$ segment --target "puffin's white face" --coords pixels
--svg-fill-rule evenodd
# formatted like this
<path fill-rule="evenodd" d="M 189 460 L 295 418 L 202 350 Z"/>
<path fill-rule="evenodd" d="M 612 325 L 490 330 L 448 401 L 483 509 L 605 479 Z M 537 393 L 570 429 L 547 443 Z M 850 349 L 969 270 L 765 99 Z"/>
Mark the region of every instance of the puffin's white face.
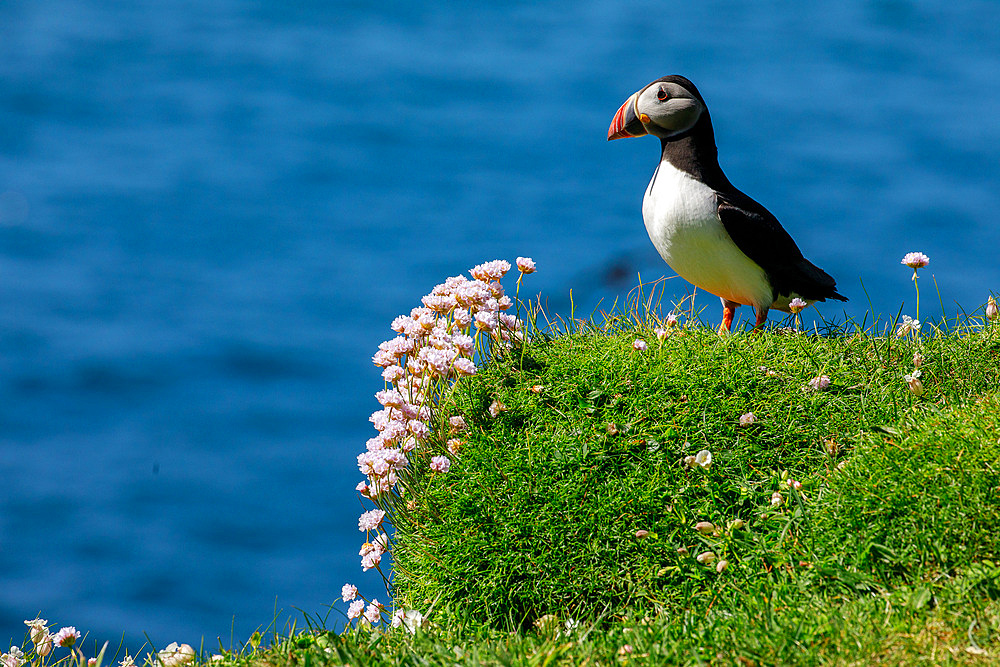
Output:
<path fill-rule="evenodd" d="M 648 134 L 663 138 L 686 131 L 695 125 L 704 110 L 703 104 L 691 93 L 681 85 L 670 82 L 657 82 L 640 91 L 634 102 L 636 116 L 642 123 Z"/>
<path fill-rule="evenodd" d="M 692 129 L 706 109 L 696 94 L 679 83 L 671 81 L 656 81 L 630 96 L 617 112 L 609 129 L 608 140 L 649 134 L 664 139 Z"/>

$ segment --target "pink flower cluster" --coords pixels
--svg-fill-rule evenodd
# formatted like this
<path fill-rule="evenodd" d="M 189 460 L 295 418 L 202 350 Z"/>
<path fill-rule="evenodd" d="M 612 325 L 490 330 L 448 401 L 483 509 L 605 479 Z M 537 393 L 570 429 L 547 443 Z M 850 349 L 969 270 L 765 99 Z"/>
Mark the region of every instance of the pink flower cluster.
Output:
<path fill-rule="evenodd" d="M 469 272 L 471 279 L 461 276 L 450 277 L 421 299 L 422 305 L 394 319 L 391 326 L 397 336 L 380 344 L 371 361 L 381 368 L 386 387 L 374 395 L 382 407 L 369 417 L 378 433 L 366 442 L 366 450 L 357 457 L 358 468 L 367 478 L 355 487 L 362 497 L 388 509 L 397 486 L 414 457 L 419 454 L 428 459 L 429 469 L 439 474 L 449 473 L 454 461 L 443 455 L 421 454 L 432 439 L 437 447 L 447 439 L 447 449 L 454 459 L 462 443 L 454 436 L 467 428 L 462 416 L 451 416 L 444 425 L 448 433 L 434 434 L 431 426 L 438 400 L 457 379 L 476 374 L 475 353 L 485 351 L 492 345 L 509 346 L 523 335 L 521 321 L 506 312 L 514 304 L 499 281 L 513 268 L 508 261 L 494 260 L 473 267 Z M 363 571 L 378 567 L 382 557 L 389 549 L 389 540 L 384 523 L 387 514 L 382 508 L 365 511 L 359 518 L 359 528 L 368 538 L 359 552 Z M 342 592 L 343 600 L 352 602 L 347 613 L 350 619 L 362 618 L 372 624 L 377 624 L 385 607 L 374 600 L 366 608 L 353 585 L 346 584 Z M 519 257 L 517 263 L 521 275 L 533 272 L 536 267 L 531 259 Z"/>

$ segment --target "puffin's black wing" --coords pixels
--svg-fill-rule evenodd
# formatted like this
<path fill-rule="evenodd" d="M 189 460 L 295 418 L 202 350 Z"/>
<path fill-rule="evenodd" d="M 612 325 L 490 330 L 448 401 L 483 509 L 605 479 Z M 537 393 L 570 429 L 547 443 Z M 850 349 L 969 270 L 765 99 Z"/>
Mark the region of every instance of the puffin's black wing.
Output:
<path fill-rule="evenodd" d="M 824 271 L 806 260 L 792 238 L 769 211 L 751 198 L 738 191 L 717 195 L 719 217 L 727 232 L 739 249 L 766 272 L 774 290 L 775 297 L 794 293 L 806 299 L 822 301 L 828 298 L 846 301 L 846 298 L 836 292 L 836 281 Z"/>

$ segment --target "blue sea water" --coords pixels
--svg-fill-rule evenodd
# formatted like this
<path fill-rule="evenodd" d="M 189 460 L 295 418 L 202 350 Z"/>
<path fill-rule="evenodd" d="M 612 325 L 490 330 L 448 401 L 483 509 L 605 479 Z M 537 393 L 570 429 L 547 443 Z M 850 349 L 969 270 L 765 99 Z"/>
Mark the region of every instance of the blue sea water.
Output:
<path fill-rule="evenodd" d="M 532 256 L 541 270 L 525 283 L 557 313 L 568 314 L 571 290 L 578 315 L 627 294 L 637 282 L 671 274 L 652 249 L 641 223 L 640 201 L 659 154 L 653 139 L 606 142 L 610 118 L 630 93 L 663 74 L 682 73 L 697 83 L 712 111 L 723 166 L 734 183 L 774 212 L 812 260 L 835 276 L 851 303 L 819 306 L 826 318 L 864 317 L 870 306 L 883 318 L 913 311 L 913 285 L 900 257 L 916 249 L 932 257 L 921 283 L 924 317 L 977 309 L 1000 284 L 998 263 L 1000 56 L 1000 5 L 984 1 L 737 3 L 500 2 L 436 3 L 6 0 L 0 4 L 0 535 L 0 636 L 18 642 L 34 614 L 90 632 L 89 640 L 128 643 L 228 645 L 271 623 L 275 609 L 325 616 L 348 580 L 385 599 L 377 576 L 360 574 L 356 456 L 372 432 L 367 419 L 382 381 L 369 359 L 396 314 L 407 311 L 436 283 L 487 259 Z M 718 322 L 717 301 L 698 297 L 708 320 Z M 667 294 L 679 301 L 688 287 L 675 278 Z"/>

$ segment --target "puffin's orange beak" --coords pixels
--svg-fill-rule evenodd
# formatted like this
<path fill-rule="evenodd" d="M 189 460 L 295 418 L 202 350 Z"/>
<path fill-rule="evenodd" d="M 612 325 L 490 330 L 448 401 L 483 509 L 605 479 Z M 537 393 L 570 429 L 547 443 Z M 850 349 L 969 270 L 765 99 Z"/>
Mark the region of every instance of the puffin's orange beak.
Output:
<path fill-rule="evenodd" d="M 615 115 L 608 132 L 608 140 L 640 136 L 647 134 L 645 127 L 635 113 L 635 102 L 639 94 L 634 92 L 619 109 Z"/>

